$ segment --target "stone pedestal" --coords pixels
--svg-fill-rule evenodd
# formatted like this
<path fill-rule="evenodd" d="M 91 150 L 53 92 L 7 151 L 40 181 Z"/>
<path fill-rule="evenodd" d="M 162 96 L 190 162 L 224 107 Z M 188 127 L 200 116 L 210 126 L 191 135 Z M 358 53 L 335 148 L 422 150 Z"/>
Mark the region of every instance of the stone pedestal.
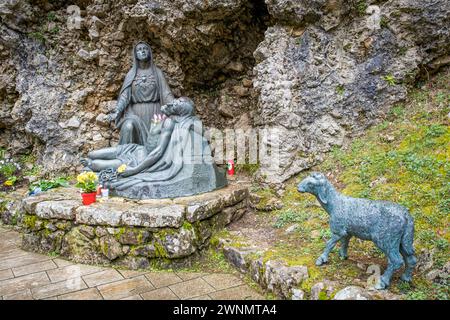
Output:
<path fill-rule="evenodd" d="M 174 199 L 150 200 L 133 200 L 115 197 L 87 206 L 82 206 L 79 191 L 73 188 L 59 188 L 36 196 L 24 198 L 20 204 L 21 218 L 20 224 L 24 227 L 23 244 L 24 249 L 44 253 L 57 253 L 77 262 L 95 264 L 106 264 L 119 265 L 134 269 L 146 268 L 152 265 L 185 265 L 203 248 L 209 243 L 209 239 L 214 233 L 233 221 L 240 218 L 247 210 L 248 187 L 232 184 L 222 189 L 199 195 Z"/>

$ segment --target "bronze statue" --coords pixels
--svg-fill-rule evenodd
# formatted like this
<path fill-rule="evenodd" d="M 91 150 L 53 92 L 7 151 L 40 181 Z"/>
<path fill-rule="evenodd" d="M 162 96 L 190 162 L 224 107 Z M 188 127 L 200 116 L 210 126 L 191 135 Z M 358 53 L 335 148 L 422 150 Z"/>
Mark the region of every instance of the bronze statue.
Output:
<path fill-rule="evenodd" d="M 123 164 L 127 166 L 126 170 L 119 174 L 118 178 L 108 184 L 115 194 L 130 198 L 162 198 L 186 196 L 210 191 L 225 186 L 227 182 L 224 170 L 218 168 L 213 160 L 209 144 L 203 133 L 202 122 L 195 116 L 193 103 L 189 98 L 183 97 L 174 100 L 170 103 L 161 107 L 161 112 L 167 116 L 159 126 L 154 126 L 148 133 L 144 145 L 133 143 L 125 144 L 89 152 L 88 158 L 81 159 L 82 164 L 89 170 L 97 172 L 111 168 L 116 169 Z"/>
<path fill-rule="evenodd" d="M 327 242 L 325 250 L 316 261 L 316 265 L 320 266 L 328 262 L 328 256 L 337 243 L 342 242 L 339 254 L 341 258 L 346 259 L 349 242 L 352 237 L 372 241 L 388 258 L 387 268 L 376 284 L 375 289 L 384 289 L 389 286 L 392 276 L 396 270 L 400 269 L 402 265 L 407 264 L 401 277 L 402 281 L 411 282 L 414 268 L 417 262 L 414 247 L 414 220 L 406 207 L 392 202 L 348 197 L 339 193 L 322 173 L 313 173 L 298 184 L 298 191 L 302 193 L 307 192 L 315 195 L 323 208 L 330 216 L 330 229 L 332 234 L 331 239 Z"/>
<path fill-rule="evenodd" d="M 150 45 L 140 40 L 133 49 L 133 66 L 127 74 L 119 94 L 116 113 L 110 116 L 110 120 L 115 120 L 115 124 L 120 131 L 119 145 L 134 143 L 141 145 L 145 144 L 153 116 L 160 113 L 162 105 L 170 103 L 174 98 L 164 76 L 163 72 L 154 64 Z"/>

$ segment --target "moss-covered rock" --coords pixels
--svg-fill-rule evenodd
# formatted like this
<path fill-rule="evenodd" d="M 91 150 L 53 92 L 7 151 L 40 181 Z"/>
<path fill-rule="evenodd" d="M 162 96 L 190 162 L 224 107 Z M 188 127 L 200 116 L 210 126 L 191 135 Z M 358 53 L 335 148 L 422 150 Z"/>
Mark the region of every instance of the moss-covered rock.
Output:
<path fill-rule="evenodd" d="M 74 228 L 67 233 L 64 237 L 61 250 L 61 255 L 69 258 L 77 262 L 95 264 L 102 264 L 110 262 L 101 252 L 98 245 L 94 241 L 90 239 L 80 232 L 79 228 Z"/>
<path fill-rule="evenodd" d="M 99 243 L 100 251 L 111 261 L 123 255 L 122 247 L 120 243 L 118 242 L 114 236 L 108 235 L 99 239 Z"/>

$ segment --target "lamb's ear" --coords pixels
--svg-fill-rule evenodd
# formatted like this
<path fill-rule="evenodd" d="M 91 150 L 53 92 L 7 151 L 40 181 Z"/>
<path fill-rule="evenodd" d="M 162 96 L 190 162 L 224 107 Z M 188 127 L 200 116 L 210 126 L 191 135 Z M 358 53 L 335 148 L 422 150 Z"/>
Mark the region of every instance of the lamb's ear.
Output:
<path fill-rule="evenodd" d="M 318 194 L 319 199 L 322 203 L 327 204 L 328 200 L 328 189 L 326 185 L 327 184 L 323 184 L 318 187 Z"/>

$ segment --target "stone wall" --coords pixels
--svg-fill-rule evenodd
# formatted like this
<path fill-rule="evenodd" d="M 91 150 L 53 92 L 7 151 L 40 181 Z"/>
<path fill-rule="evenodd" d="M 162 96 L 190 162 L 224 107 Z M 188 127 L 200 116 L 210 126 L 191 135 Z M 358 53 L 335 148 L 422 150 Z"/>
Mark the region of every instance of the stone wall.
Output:
<path fill-rule="evenodd" d="M 205 194 L 171 200 L 138 200 L 132 201 L 121 198 L 113 198 L 87 206 L 82 206 L 79 191 L 73 188 L 62 188 L 51 190 L 36 196 L 24 198 L 14 211 L 23 232 L 23 249 L 44 253 L 56 253 L 77 262 L 93 264 L 109 264 L 122 266 L 132 269 L 139 269 L 151 266 L 183 266 L 189 264 L 200 251 L 207 246 L 212 235 L 231 222 L 240 218 L 247 210 L 248 189 L 244 186 L 231 185 L 225 188 Z"/>

